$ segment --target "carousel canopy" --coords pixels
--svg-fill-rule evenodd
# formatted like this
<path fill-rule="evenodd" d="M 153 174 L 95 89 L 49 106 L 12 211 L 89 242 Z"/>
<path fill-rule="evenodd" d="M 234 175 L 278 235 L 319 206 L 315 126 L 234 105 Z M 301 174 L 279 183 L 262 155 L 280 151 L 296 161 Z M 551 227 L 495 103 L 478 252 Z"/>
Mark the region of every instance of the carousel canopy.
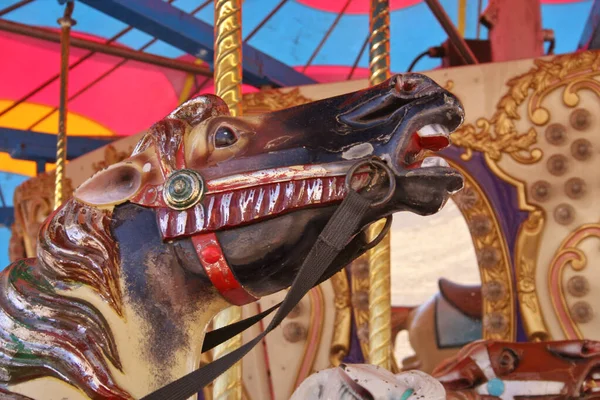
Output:
<path fill-rule="evenodd" d="M 145 129 L 191 95 L 214 92 L 211 73 L 214 10 L 212 1 L 184 0 L 76 0 L 73 17 L 77 22 L 73 29 L 73 45 L 70 55 L 68 136 L 112 137 L 136 134 Z M 286 86 L 364 78 L 368 76 L 367 38 L 369 33 L 369 0 L 245 0 L 243 4 L 244 72 L 244 91 L 255 91 L 261 85 Z M 64 8 L 57 0 L 0 0 L 0 102 L 0 187 L 3 195 L 0 199 L 0 207 L 11 208 L 14 188 L 37 171 L 35 162 L 10 158 L 29 144 L 48 139 L 31 133 L 54 135 L 58 127 L 59 77 L 60 54 L 58 18 L 62 16 Z M 391 67 L 394 72 L 404 72 L 420 53 L 445 41 L 446 34 L 423 0 L 391 0 Z M 553 29 L 556 39 L 555 54 L 576 51 L 592 6 L 593 0 L 542 0 L 542 28 Z M 455 0 L 439 0 L 463 37 L 486 39 L 486 29 L 478 24 L 479 7 L 485 8 L 488 0 Z M 0 229 L 0 265 L 6 265 L 9 229 L 4 227 Z M 423 58 L 416 65 L 415 70 L 428 70 L 439 67 L 440 59 Z M 73 151 L 84 151 L 85 147 L 74 144 Z"/>

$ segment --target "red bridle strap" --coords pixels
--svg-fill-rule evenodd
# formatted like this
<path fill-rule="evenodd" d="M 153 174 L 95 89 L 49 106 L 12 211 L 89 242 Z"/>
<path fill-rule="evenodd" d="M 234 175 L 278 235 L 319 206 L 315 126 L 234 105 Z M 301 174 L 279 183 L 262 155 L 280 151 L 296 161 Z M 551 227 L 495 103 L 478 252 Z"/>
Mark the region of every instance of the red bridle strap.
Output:
<path fill-rule="evenodd" d="M 198 257 L 209 279 L 224 299 L 233 305 L 240 306 L 254 302 L 258 299 L 249 293 L 239 282 L 235 277 L 224 256 L 222 249 L 215 233 L 208 233 L 190 236 Z"/>

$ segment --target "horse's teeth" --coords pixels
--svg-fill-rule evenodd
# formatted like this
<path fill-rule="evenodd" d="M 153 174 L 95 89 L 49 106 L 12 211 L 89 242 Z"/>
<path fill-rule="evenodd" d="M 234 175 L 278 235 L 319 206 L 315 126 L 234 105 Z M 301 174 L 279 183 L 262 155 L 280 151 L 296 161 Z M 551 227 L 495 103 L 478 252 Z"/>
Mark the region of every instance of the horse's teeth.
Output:
<path fill-rule="evenodd" d="M 422 162 L 421 166 L 422 168 L 437 167 L 449 167 L 449 166 L 448 162 L 444 159 L 440 157 L 426 157 Z"/>
<path fill-rule="evenodd" d="M 416 132 L 420 137 L 443 136 L 448 137 L 450 133 L 448 129 L 444 126 L 439 124 L 431 124 L 423 127 Z"/>
<path fill-rule="evenodd" d="M 592 379 L 596 380 L 600 380 L 600 372 L 596 372 L 592 373 Z"/>

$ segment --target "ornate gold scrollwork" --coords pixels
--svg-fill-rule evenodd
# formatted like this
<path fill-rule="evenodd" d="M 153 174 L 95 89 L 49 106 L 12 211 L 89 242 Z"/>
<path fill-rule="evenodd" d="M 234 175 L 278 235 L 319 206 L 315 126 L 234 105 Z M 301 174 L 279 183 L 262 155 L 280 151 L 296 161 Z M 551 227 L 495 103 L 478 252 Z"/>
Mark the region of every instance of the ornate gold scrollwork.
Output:
<path fill-rule="evenodd" d="M 515 340 L 516 328 L 514 306 L 514 294 L 509 251 L 497 217 L 483 190 L 469 174 L 457 165 L 451 165 L 462 173 L 465 178 L 465 185 L 462 191 L 457 193 L 453 198 L 469 226 L 480 269 L 483 295 L 483 338 L 510 341 Z"/>
<path fill-rule="evenodd" d="M 24 182 L 15 189 L 14 194 L 14 210 L 15 222 L 12 227 L 9 251 L 9 257 L 11 261 L 23 258 L 32 257 L 36 255 L 38 231 L 41 225 L 54 209 L 54 203 L 55 171 L 51 171 L 39 175 Z M 62 186 L 63 194 L 63 200 L 70 198 L 73 191 L 71 179 L 65 178 Z"/>
<path fill-rule="evenodd" d="M 536 133 L 533 129 L 524 134 L 520 134 L 516 131 L 506 131 L 500 134 L 501 131 L 497 127 L 493 132 L 491 128 L 495 126 L 494 121 L 495 116 L 491 121 L 484 118 L 478 119 L 475 125 L 471 124 L 467 124 L 452 134 L 452 141 L 454 145 L 465 148 L 466 152 L 460 157 L 467 162 L 472 156 L 472 151 L 478 151 L 483 153 L 492 160 L 496 161 L 500 160 L 502 154 L 506 153 L 510 155 L 519 162 L 526 163 L 538 162 L 542 155 L 539 149 L 530 150 L 530 148 L 536 141 Z M 500 111 L 496 114 L 500 114 L 504 111 Z"/>
<path fill-rule="evenodd" d="M 593 238 L 600 239 L 600 224 L 586 224 L 577 229 L 565 238 L 556 252 L 550 264 L 548 280 L 552 303 L 557 316 L 566 339 L 571 340 L 584 338 L 572 315 L 573 311 L 569 309 L 564 291 L 563 279 L 565 268 L 569 266 L 576 271 L 582 271 L 587 265 L 587 258 L 584 251 L 577 247 L 584 241 L 589 238 Z"/>
<path fill-rule="evenodd" d="M 530 71 L 507 82 L 509 90 L 498 102 L 496 111 L 491 119 L 483 118 L 478 119 L 475 124 L 466 124 L 452 135 L 452 143 L 465 149 L 462 159 L 468 162 L 474 150 L 483 153 L 488 166 L 499 177 L 517 188 L 519 209 L 529 212 L 529 216 L 521 228 L 517 240 L 515 267 L 518 284 L 517 289 L 523 321 L 530 340 L 550 340 L 551 338 L 541 311 L 534 280 L 537 261 L 537 255 L 545 221 L 545 215 L 542 209 L 533 204 L 529 203 L 524 182 L 506 173 L 498 164 L 503 154 L 507 154 L 518 163 L 527 164 L 538 162 L 543 156 L 542 150 L 533 147 L 537 140 L 537 132 L 534 126 L 524 133 L 519 133 L 515 123 L 520 119 L 519 108 L 526 102 L 527 115 L 532 124 L 539 126 L 547 124 L 550 120 L 550 111 L 542 106 L 543 100 L 552 92 L 564 86 L 562 95 L 563 103 L 569 107 L 576 107 L 580 100 L 577 91 L 586 88 L 600 95 L 600 82 L 592 78 L 599 74 L 600 52 L 581 52 L 558 56 L 550 60 L 535 60 L 535 66 Z"/>
<path fill-rule="evenodd" d="M 491 119 L 481 118 L 476 121 L 476 125 L 466 124 L 451 135 L 453 143 L 466 149 L 463 159 L 468 160 L 474 150 L 481 152 L 490 160 L 499 161 L 504 152 L 520 163 L 529 164 L 539 161 L 543 155 L 540 149 L 530 148 L 537 142 L 537 132 L 533 127 L 525 133 L 519 133 L 516 128 L 516 121 L 520 119 L 518 109 L 529 96 L 527 105 L 528 117 L 533 124 L 540 126 L 546 124 L 550 118 L 550 112 L 541 105 L 547 95 L 560 87 L 564 86 L 563 101 L 566 106 L 575 107 L 580 101 L 577 91 L 583 88 L 589 89 L 600 95 L 600 83 L 592 77 L 597 75 L 600 62 L 600 52 L 582 52 L 555 57 L 550 61 L 536 60 L 535 67 L 528 72 L 511 80 L 507 83 L 509 90 L 499 101 L 496 112 Z"/>
<path fill-rule="evenodd" d="M 540 244 L 542 231 L 545 225 L 544 213 L 539 209 L 530 213 L 527 220 L 523 224 L 518 235 L 515 253 L 515 259 L 518 267 L 515 270 L 517 286 L 517 292 L 526 332 L 531 341 L 545 341 L 550 340 L 550 336 L 547 330 L 536 291 L 535 275 L 538 249 Z"/>

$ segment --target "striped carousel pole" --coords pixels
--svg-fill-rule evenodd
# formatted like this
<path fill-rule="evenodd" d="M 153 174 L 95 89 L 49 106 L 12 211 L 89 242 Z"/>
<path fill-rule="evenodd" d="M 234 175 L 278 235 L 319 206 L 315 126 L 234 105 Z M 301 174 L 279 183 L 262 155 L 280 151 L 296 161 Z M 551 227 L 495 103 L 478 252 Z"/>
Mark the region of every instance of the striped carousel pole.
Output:
<path fill-rule="evenodd" d="M 67 138 L 66 134 L 67 120 L 68 77 L 69 71 L 69 62 L 70 40 L 71 27 L 77 22 L 71 18 L 74 7 L 74 1 L 69 1 L 66 5 L 63 17 L 57 21 L 61 27 L 61 35 L 60 40 L 61 48 L 59 110 L 59 124 L 57 138 L 56 166 L 55 177 L 54 209 L 57 209 L 64 202 L 64 195 L 65 169 L 67 149 Z"/>
<path fill-rule="evenodd" d="M 391 371 L 392 365 L 391 299 L 390 233 L 376 246 L 367 253 L 369 264 L 369 363 Z M 369 54 L 370 80 L 370 85 L 378 85 L 390 77 L 390 45 L 389 22 L 389 0 L 371 0 L 370 11 L 370 30 L 371 34 L 369 40 L 370 50 Z M 384 226 L 386 220 L 380 220 L 370 226 L 368 234 L 372 241 Z"/>
<path fill-rule="evenodd" d="M 215 0 L 215 31 L 214 78 L 216 94 L 226 102 L 233 116 L 240 116 L 242 109 L 242 55 L 241 6 L 242 0 Z M 242 400 L 242 362 L 240 361 L 233 366 L 214 381 L 213 400 Z M 242 319 L 242 307 L 231 306 L 218 314 L 214 319 L 214 329 L 226 326 Z M 217 359 L 241 346 L 242 342 L 241 334 L 214 348 L 213 359 Z"/>

